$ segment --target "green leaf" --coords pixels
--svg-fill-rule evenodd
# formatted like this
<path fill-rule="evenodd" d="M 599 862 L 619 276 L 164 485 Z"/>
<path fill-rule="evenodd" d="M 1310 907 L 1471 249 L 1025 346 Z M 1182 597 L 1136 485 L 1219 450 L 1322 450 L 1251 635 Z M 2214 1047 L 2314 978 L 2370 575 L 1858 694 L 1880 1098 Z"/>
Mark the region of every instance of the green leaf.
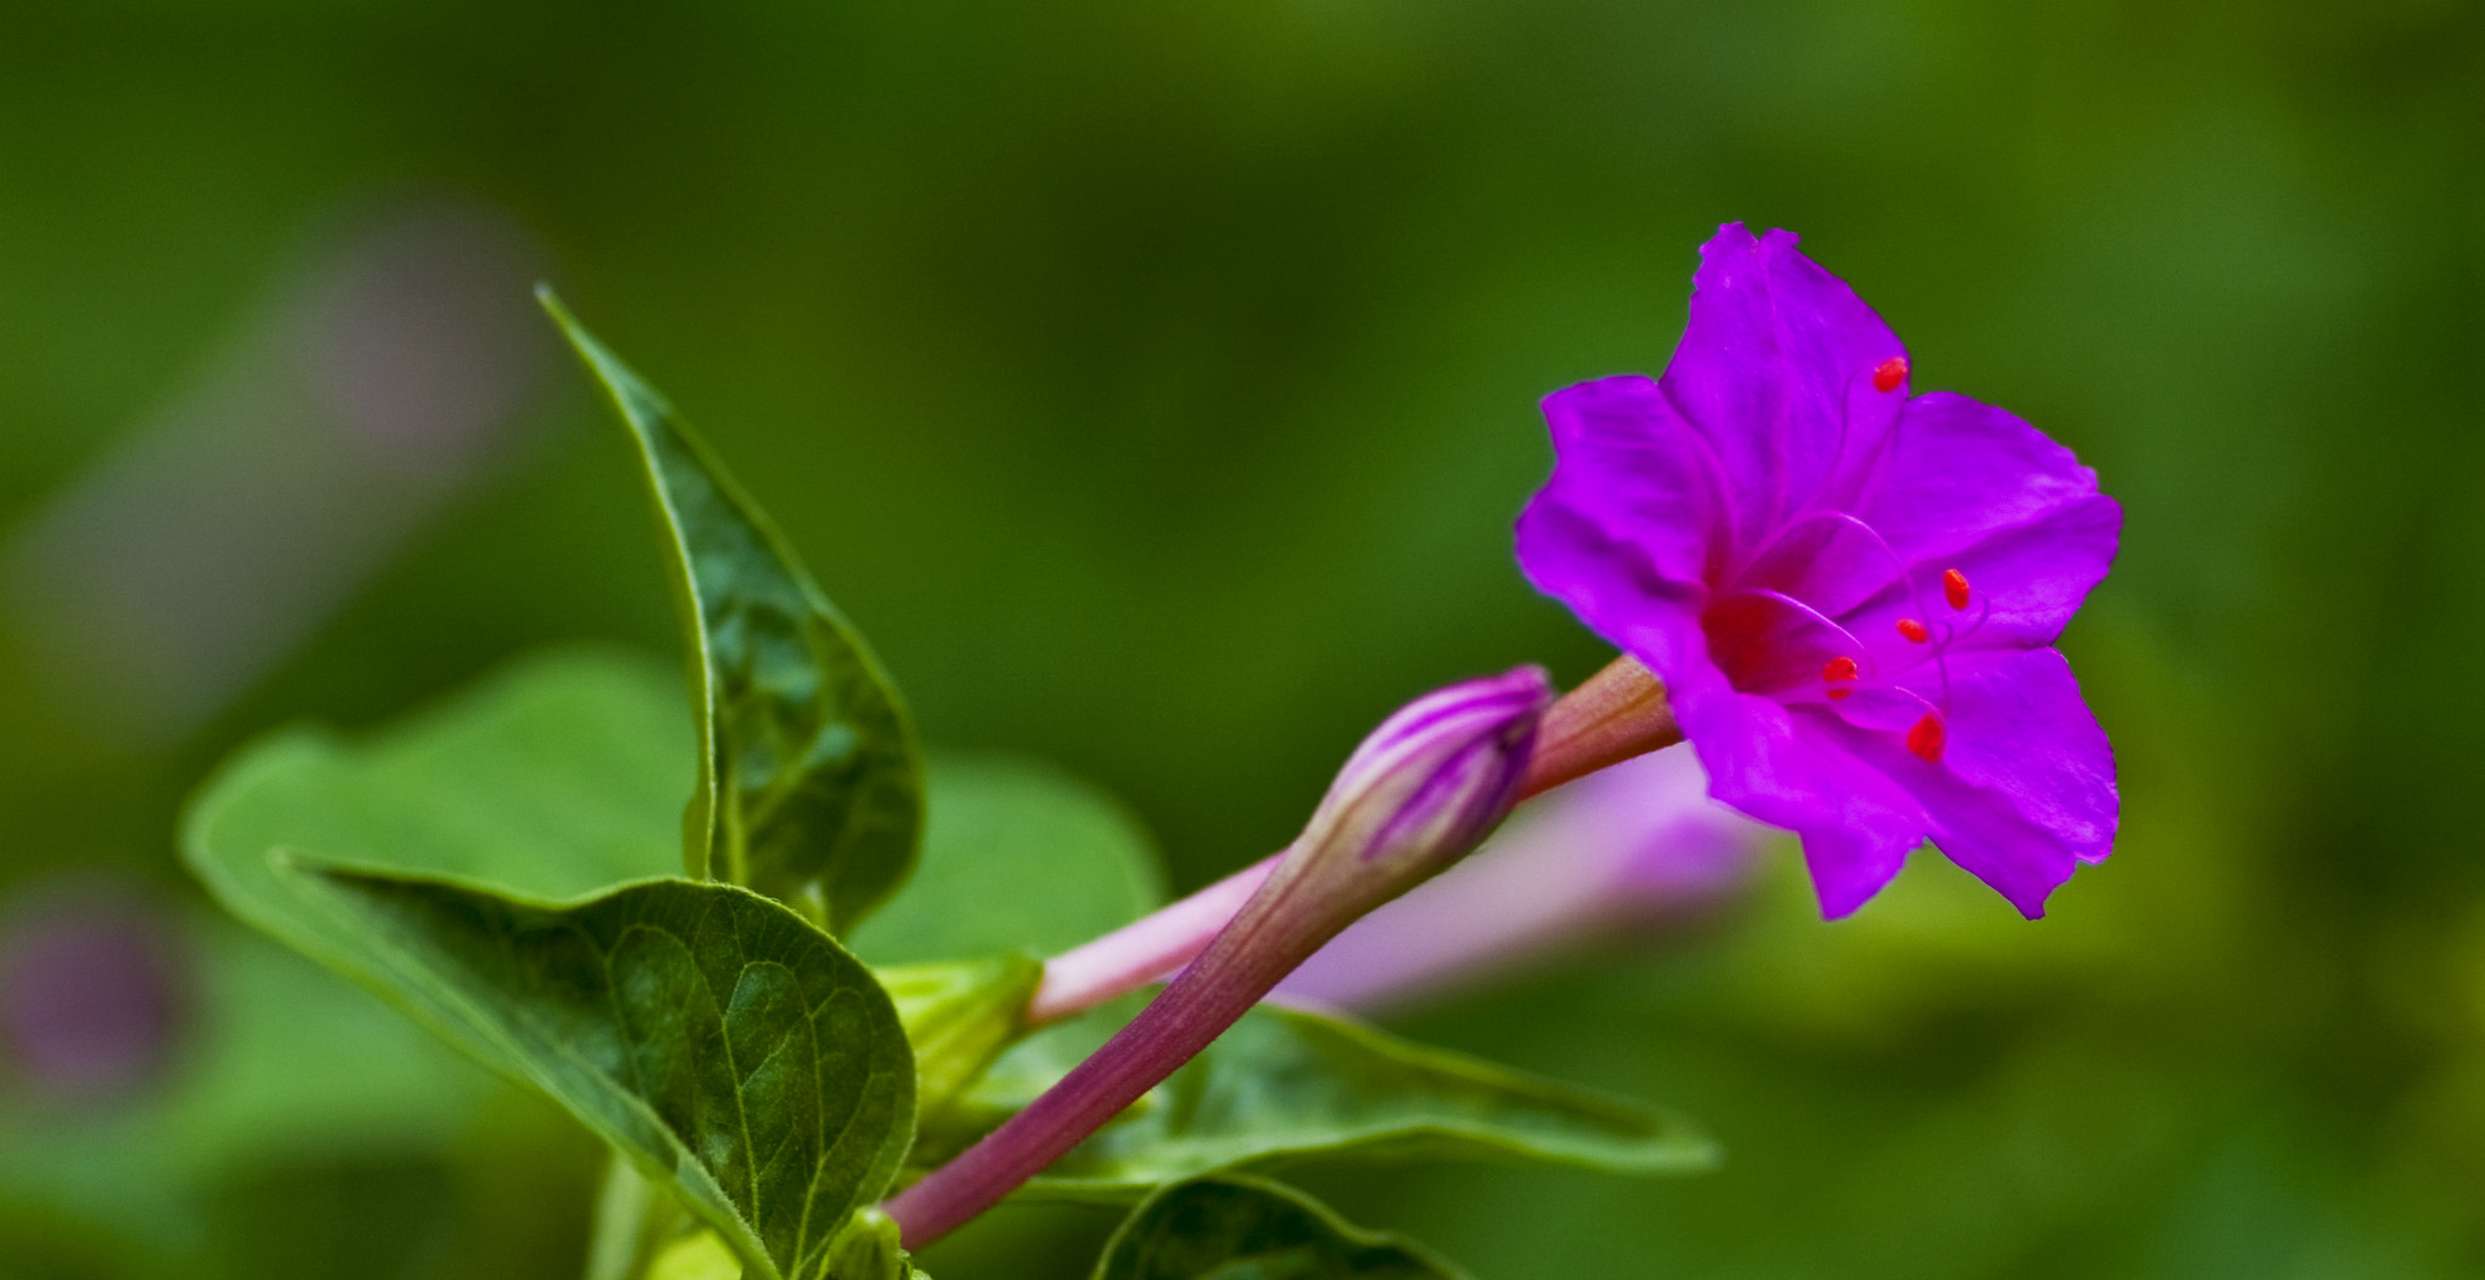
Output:
<path fill-rule="evenodd" d="M 1453 1265 L 1401 1236 L 1359 1230 L 1301 1191 L 1261 1178 L 1230 1174 L 1173 1184 L 1148 1197 L 1116 1231 L 1093 1274 L 1095 1280 L 1463 1280 L 1463 1274 Z"/>
<path fill-rule="evenodd" d="M 349 739 L 313 727 L 284 729 L 236 753 L 200 790 L 185 815 L 185 844 L 194 850 L 228 846 L 240 856 L 222 859 L 237 878 L 263 880 L 263 851 L 282 845 L 319 850 L 323 860 L 377 870 L 435 873 L 536 897 L 562 899 L 677 869 L 679 800 L 694 787 L 695 773 L 682 748 L 694 735 L 674 674 L 662 664 L 626 651 L 573 648 L 523 658 L 467 690 L 375 734 Z M 1154 846 L 1134 818 L 1103 792 L 1039 763 L 1008 756 L 940 753 L 927 770 L 930 811 L 920 868 L 899 895 L 851 936 L 849 947 L 872 963 L 886 965 L 968 959 L 1012 951 L 1057 952 L 1144 915 L 1163 900 Z"/>
<path fill-rule="evenodd" d="M 983 961 L 881 968 L 874 972 L 894 1003 L 913 1051 L 917 1074 L 917 1107 L 923 1117 L 937 1117 L 984 1074 L 989 1065 L 1024 1034 L 1026 1008 L 1044 972 L 1041 963 L 1022 956 L 1002 956 Z"/>
<path fill-rule="evenodd" d="M 470 689 L 359 743 L 316 729 L 286 729 L 239 752 L 202 787 L 184 817 L 184 854 L 198 874 L 225 893 L 288 905 L 292 893 L 275 882 L 264 855 L 278 846 L 316 852 L 320 860 L 372 869 L 438 874 L 538 898 L 560 899 L 667 873 L 678 865 L 675 819 L 693 776 L 682 748 L 692 733 L 672 676 L 657 663 L 633 656 L 586 649 L 527 658 Z"/>
<path fill-rule="evenodd" d="M 301 892 L 268 863 L 268 852 L 283 848 L 357 870 L 445 877 L 539 899 L 563 899 L 663 872 L 677 860 L 677 802 L 695 778 L 680 746 L 693 735 L 674 680 L 661 664 L 633 656 L 585 650 L 528 658 L 449 700 L 377 733 L 348 739 L 320 730 L 288 729 L 236 754 L 200 791 L 184 817 L 184 858 L 234 912 L 325 959 L 341 944 L 301 923 Z M 1005 757 L 939 756 L 929 772 L 931 811 L 921 875 L 854 936 L 856 948 L 879 963 L 1064 948 L 1144 915 L 1162 898 L 1152 847 L 1137 823 L 1109 798 L 1044 766 Z M 1008 1112 L 958 1106 L 955 1090 L 979 1075 L 989 1055 L 1015 1038 L 1035 965 L 1013 957 L 888 974 L 904 989 L 906 1022 L 921 1048 L 925 1159 L 964 1147 Z M 1054 1042 L 1089 1033 L 1083 1024 L 1045 1032 Z"/>
<path fill-rule="evenodd" d="M 1153 843 L 1136 819 L 1110 796 L 1053 768 L 1015 757 L 940 752 L 931 761 L 929 819 L 920 863 L 904 890 L 848 940 L 855 952 L 877 965 L 960 960 L 1009 952 L 1058 953 L 1147 914 L 1163 901 L 1163 884 Z"/>
<path fill-rule="evenodd" d="M 1687 1122 L 1664 1112 L 1306 1011 L 1262 1004 L 1120 1118 L 1071 1151 L 1020 1193 L 1031 1198 L 1128 1201 L 1163 1183 L 1229 1167 L 1268 1167 L 1315 1159 L 1394 1160 L 1461 1158 L 1528 1158 L 1629 1174 L 1687 1173 L 1709 1169 L 1717 1160 L 1716 1146 Z M 1093 1036 L 1038 1036 L 1003 1058 L 969 1100 L 1002 1111 L 1022 1106 L 1067 1068 Z"/>
<path fill-rule="evenodd" d="M 683 821 L 689 874 L 741 883 L 791 904 L 842 935 L 899 886 L 914 860 L 924 807 L 920 760 L 911 725 L 892 684 L 861 639 L 813 583 L 791 548 L 672 407 L 588 332 L 546 291 L 542 301 L 610 396 L 634 435 L 668 546 L 667 566 L 684 624 L 700 726 L 699 781 Z"/>
<path fill-rule="evenodd" d="M 570 905 L 517 900 L 455 883 L 322 867 L 270 852 L 266 887 L 290 897 L 241 892 L 221 862 L 209 862 L 208 883 L 234 912 L 374 989 L 483 1062 L 544 1091 L 676 1194 L 767 1280 L 816 1278 L 838 1227 L 886 1190 L 911 1139 L 913 1067 L 894 1008 L 863 966 L 784 906 L 732 886 L 675 880 L 645 882 Z"/>

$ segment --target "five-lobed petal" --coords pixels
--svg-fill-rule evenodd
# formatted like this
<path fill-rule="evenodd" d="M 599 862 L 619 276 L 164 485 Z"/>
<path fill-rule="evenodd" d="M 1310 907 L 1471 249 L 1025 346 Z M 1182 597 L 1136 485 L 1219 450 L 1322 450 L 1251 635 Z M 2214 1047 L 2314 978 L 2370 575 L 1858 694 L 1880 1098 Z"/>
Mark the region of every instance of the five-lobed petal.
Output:
<path fill-rule="evenodd" d="M 1703 249 L 1685 334 L 1662 378 L 1613 377 L 1564 389 L 1545 401 L 1557 467 L 1518 522 L 1518 558 L 1531 580 L 1660 677 L 1721 801 L 1799 834 L 1826 915 L 1843 916 L 1871 898 L 1926 839 L 2032 917 L 2077 865 L 2108 853 L 2119 813 L 2111 750 L 2052 641 L 2113 561 L 2121 511 L 2071 453 L 2013 415 L 1954 393 L 1909 394 L 1907 353 L 1883 321 L 1843 283 L 1799 252 L 1793 234 L 1727 225 Z"/>

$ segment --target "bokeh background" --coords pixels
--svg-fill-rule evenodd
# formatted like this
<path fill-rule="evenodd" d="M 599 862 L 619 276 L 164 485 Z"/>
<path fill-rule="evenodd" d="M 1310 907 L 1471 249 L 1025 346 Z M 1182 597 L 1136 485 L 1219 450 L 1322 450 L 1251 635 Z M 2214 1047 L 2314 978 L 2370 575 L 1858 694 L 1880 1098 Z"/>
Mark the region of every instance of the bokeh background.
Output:
<path fill-rule="evenodd" d="M 550 641 L 674 642 L 628 453 L 527 310 L 540 274 L 701 423 L 902 681 L 932 742 L 1039 754 L 1119 793 L 1158 835 L 1175 885 L 1193 886 L 1284 843 L 1360 730 L 1426 686 L 1531 659 L 1575 681 L 1608 654 L 1514 570 L 1507 524 L 1550 461 L 1533 402 L 1574 379 L 1661 366 L 1679 329 L 1697 244 L 1728 218 L 1797 229 L 1911 344 L 1919 381 L 2010 406 L 2080 452 L 2129 513 L 2121 563 L 2063 642 L 2118 749 L 2126 804 L 2121 846 L 2033 924 L 1929 856 L 1855 920 L 1819 923 L 1787 851 L 1709 919 L 1491 983 L 1393 1018 L 1413 1034 L 1675 1105 L 1705 1120 L 1731 1153 L 1711 1177 L 1635 1183 L 1547 1169 L 1423 1168 L 1310 1180 L 1359 1221 L 1413 1232 L 1492 1280 L 1538 1277 L 2424 1277 L 2485 1275 L 2485 415 L 2485 12 L 2461 3 L 1619 3 L 1603 0 L 952 3 L 107 0 L 0 14 L 0 999 L 12 1055 L 0 1078 L 0 1276 L 572 1276 L 597 1157 L 560 1117 L 440 1055 L 383 1009 L 216 917 L 173 864 L 171 831 L 185 790 L 237 741 L 287 719 L 375 724 Z M 1108 1221 L 1068 1210 L 933 1265 L 943 1278 L 1074 1275 Z"/>

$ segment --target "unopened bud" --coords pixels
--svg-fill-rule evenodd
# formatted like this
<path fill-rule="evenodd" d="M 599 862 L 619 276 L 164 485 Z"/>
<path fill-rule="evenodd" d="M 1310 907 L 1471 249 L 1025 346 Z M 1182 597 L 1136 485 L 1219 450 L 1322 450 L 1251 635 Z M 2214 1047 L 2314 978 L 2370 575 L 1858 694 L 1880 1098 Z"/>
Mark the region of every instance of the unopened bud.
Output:
<path fill-rule="evenodd" d="M 980 1213 L 1105 1123 L 1207 1046 L 1297 965 L 1359 916 L 1455 863 L 1488 835 L 1515 802 L 1538 722 L 1553 699 L 1543 671 L 1525 666 L 1501 676 L 1469 681 L 1418 699 L 1378 727 L 1349 759 L 1303 833 L 1225 927 L 1161 995 L 1055 1086 L 955 1160 L 908 1188 L 884 1206 L 902 1227 L 907 1248 L 919 1247 Z M 1101 972 L 1117 968 L 1110 956 L 1091 961 Z"/>
<path fill-rule="evenodd" d="M 1498 720 L 1504 696 L 1524 703 L 1543 678 L 1533 667 L 1455 687 L 1423 698 L 1375 731 L 1349 761 L 1311 826 L 1328 837 L 1300 839 L 1284 851 L 1132 923 L 1051 959 L 1027 1016 L 1036 1024 L 1068 1017 L 1168 976 L 1194 960 L 1286 863 L 1300 870 L 1309 849 L 1350 845 L 1356 815 L 1403 813 L 1400 828 L 1367 841 L 1367 848 L 1427 849 L 1432 856 L 1424 875 L 1455 861 L 1460 847 L 1494 822 L 1489 803 L 1463 813 L 1456 805 L 1412 804 L 1379 795 L 1383 783 L 1403 792 L 1419 756 L 1440 753 L 1447 743 L 1454 761 L 1479 770 L 1489 768 L 1497 745 L 1500 759 L 1527 761 L 1513 793 L 1517 801 L 1682 740 L 1661 684 L 1627 654 L 1529 720 Z M 1435 795 L 1456 791 L 1472 799 L 1489 798 L 1490 787 L 1458 787 L 1456 770 L 1436 769 Z M 1481 719 L 1486 732 L 1473 740 L 1442 733 L 1471 715 Z M 1342 887 L 1332 885 L 1308 906 L 1353 904 Z M 1386 877 L 1374 878 L 1384 896 L 1411 886 L 1420 874 L 1390 889 Z M 1426 813 L 1457 831 L 1420 831 Z"/>
<path fill-rule="evenodd" d="M 1409 704 L 1372 732 L 1345 764 L 1301 836 L 1282 861 L 1272 881 L 1298 881 L 1297 904 L 1337 918 L 1339 927 L 1455 863 L 1489 835 L 1514 804 L 1539 720 L 1552 700 L 1552 688 L 1542 670 L 1531 666 L 1445 688 Z"/>

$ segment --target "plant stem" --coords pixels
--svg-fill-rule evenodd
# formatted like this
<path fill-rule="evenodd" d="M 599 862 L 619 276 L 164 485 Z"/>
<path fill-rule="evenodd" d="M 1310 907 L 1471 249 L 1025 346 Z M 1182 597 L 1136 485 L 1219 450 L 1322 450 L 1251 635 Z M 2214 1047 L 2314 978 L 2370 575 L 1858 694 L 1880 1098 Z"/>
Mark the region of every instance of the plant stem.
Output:
<path fill-rule="evenodd" d="M 1369 734 L 1341 769 L 1301 835 L 1171 985 L 1097 1051 L 1037 1099 L 962 1154 L 886 1203 L 909 1248 L 919 1247 L 973 1218 L 1048 1165 L 1199 1053 L 1285 976 L 1353 921 L 1458 861 L 1489 835 L 1513 807 L 1552 696 L 1542 671 L 1525 666 L 1506 674 L 1463 682 L 1411 702 Z M 1143 966 L 1127 961 L 1096 970 L 1128 974 Z M 1129 952 L 1150 962 L 1162 952 L 1134 945 Z M 1215 899 L 1190 913 L 1213 921 Z M 1142 941 L 1174 933 L 1168 927 Z"/>
<path fill-rule="evenodd" d="M 919 1248 L 976 1216 L 1114 1117 L 1208 1045 L 1325 938 L 1277 949 L 1260 944 L 1283 903 L 1276 896 L 1256 896 L 1173 983 L 1100 1049 L 993 1134 L 887 1203 L 886 1210 L 899 1222 L 906 1248 Z"/>

